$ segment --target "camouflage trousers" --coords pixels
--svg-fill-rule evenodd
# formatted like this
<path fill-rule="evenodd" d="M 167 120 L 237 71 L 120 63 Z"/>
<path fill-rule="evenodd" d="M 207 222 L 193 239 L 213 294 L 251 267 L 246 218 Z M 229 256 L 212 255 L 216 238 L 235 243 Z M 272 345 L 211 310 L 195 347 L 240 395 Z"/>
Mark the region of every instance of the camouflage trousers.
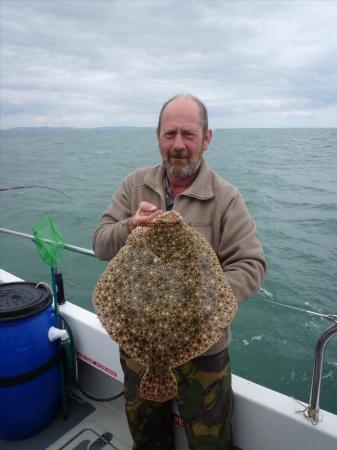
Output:
<path fill-rule="evenodd" d="M 233 395 L 231 387 L 231 374 L 227 349 L 215 355 L 200 356 L 173 370 L 178 384 L 178 394 L 176 398 L 179 412 L 183 420 L 189 447 L 189 450 L 228 450 L 232 448 L 232 431 L 231 427 L 233 406 Z M 121 350 L 120 355 L 125 378 L 125 396 L 126 410 L 130 431 L 134 441 L 133 450 L 174 450 L 172 406 L 171 401 L 162 403 L 149 401 L 142 398 L 138 395 L 140 382 L 145 369 Z"/>

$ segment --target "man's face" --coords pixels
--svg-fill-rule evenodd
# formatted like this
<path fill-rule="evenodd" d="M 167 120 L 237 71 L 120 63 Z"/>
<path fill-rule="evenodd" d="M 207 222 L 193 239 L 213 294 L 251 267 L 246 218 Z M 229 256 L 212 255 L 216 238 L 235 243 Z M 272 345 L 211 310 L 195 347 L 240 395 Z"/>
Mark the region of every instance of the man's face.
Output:
<path fill-rule="evenodd" d="M 199 105 L 191 99 L 179 98 L 169 103 L 163 111 L 160 130 L 157 134 L 159 146 L 163 162 L 168 173 L 179 179 L 184 179 L 189 177 L 197 172 L 200 166 L 202 154 L 207 148 L 211 138 L 211 129 L 204 134 L 202 126 Z"/>

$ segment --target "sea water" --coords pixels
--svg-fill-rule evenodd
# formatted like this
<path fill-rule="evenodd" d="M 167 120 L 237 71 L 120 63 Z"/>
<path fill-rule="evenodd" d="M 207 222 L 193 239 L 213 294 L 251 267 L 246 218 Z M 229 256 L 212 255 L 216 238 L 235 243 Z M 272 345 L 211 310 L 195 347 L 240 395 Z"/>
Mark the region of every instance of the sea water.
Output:
<path fill-rule="evenodd" d="M 306 402 L 309 398 L 315 344 L 320 335 L 330 324 L 326 319 L 266 302 L 267 300 L 321 313 L 337 313 L 337 285 L 336 281 L 337 249 L 337 129 L 216 129 L 205 157 L 210 167 L 239 188 L 257 225 L 257 234 L 263 245 L 269 268 L 264 285 L 257 296 L 241 304 L 232 327 L 233 339 L 230 349 L 233 373 Z M 1 131 L 1 188 L 24 186 L 48 186 L 62 192 L 39 188 L 0 191 L 0 226 L 27 233 L 46 215 L 51 216 L 61 230 L 67 243 L 91 249 L 91 236 L 97 222 L 110 201 L 112 193 L 127 174 L 136 168 L 160 163 L 154 128 L 131 128 L 97 129 L 38 129 L 20 128 Z M 99 275 L 107 264 L 93 258 L 64 251 L 61 262 L 67 299 L 91 310 L 91 293 Z M 26 280 L 50 282 L 49 269 L 40 259 L 34 244 L 29 241 L 0 234 L 1 267 Z M 321 408 L 337 413 L 337 335 L 327 344 L 321 392 Z M 302 408 L 294 400 L 294 409 Z"/>

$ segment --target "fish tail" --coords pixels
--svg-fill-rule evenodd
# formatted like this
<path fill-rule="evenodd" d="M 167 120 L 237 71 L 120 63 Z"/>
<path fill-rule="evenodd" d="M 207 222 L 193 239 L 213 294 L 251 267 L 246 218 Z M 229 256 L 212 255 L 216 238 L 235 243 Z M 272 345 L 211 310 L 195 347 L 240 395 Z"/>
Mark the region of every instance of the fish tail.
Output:
<path fill-rule="evenodd" d="M 163 370 L 157 371 L 151 367 L 148 367 L 141 381 L 140 386 L 140 394 L 143 398 L 151 401 L 164 402 L 176 397 L 177 393 L 177 382 L 175 377 L 170 368 L 165 369 Z"/>

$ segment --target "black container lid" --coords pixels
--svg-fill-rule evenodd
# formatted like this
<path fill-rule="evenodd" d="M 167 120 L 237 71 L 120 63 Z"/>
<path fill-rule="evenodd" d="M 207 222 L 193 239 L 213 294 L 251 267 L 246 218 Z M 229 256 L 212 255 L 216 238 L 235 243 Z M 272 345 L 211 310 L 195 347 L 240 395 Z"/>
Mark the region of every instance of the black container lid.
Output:
<path fill-rule="evenodd" d="M 41 283 L 37 288 L 37 283 L 27 282 L 14 282 L 12 283 L 8 283 L 0 284 L 0 322 L 21 319 L 29 317 L 39 313 L 51 305 L 52 301 L 52 295 L 50 289 Z"/>

